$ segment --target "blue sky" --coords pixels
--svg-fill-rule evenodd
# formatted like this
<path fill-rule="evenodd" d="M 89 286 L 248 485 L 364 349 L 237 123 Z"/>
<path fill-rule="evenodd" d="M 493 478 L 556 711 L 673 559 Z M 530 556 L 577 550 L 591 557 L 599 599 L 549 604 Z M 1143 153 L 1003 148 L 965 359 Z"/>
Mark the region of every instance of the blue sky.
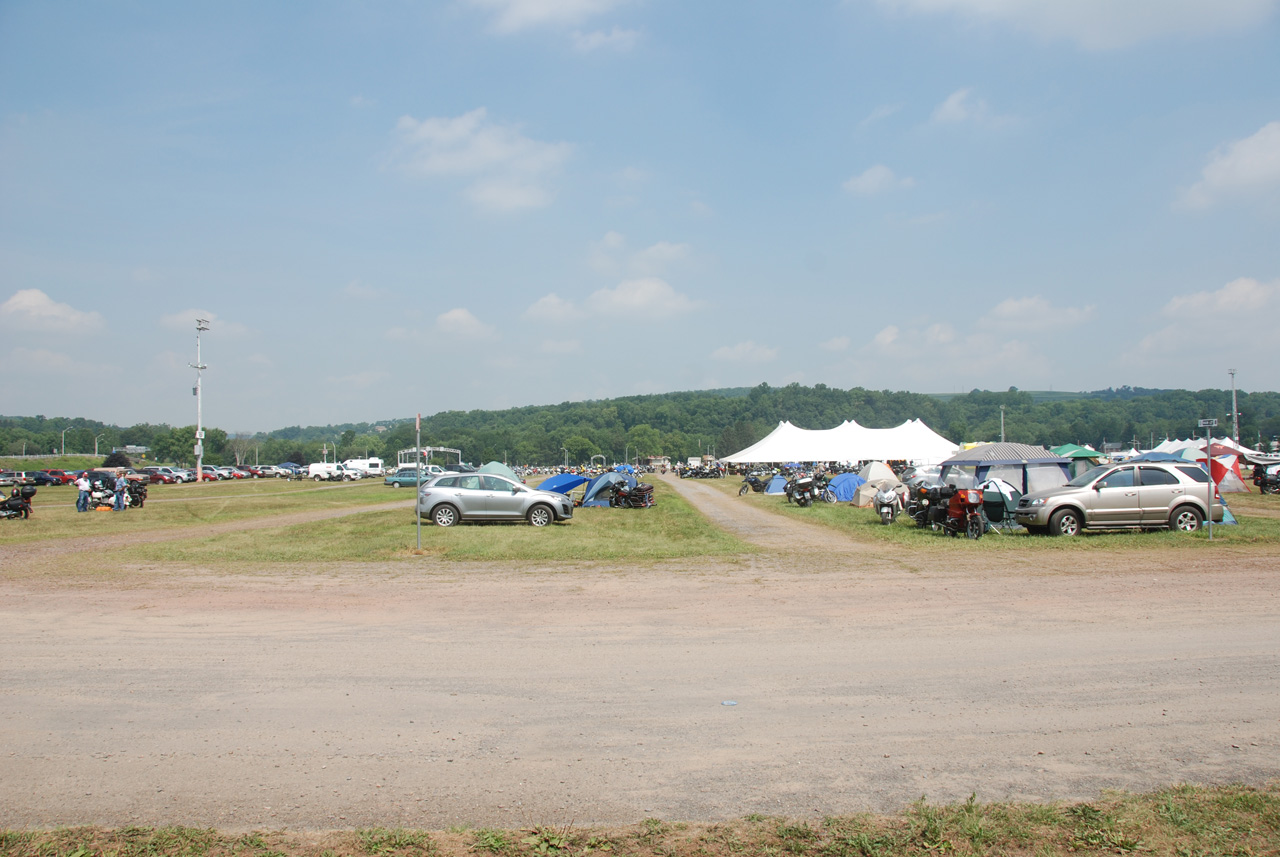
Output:
<path fill-rule="evenodd" d="M 1243 390 L 1280 390 L 1280 0 L 874 0 L 686 3 L 667 0 L 444 0 L 440 2 L 192 3 L 60 3 L 0 1 L 0 333 L 6 345 L 0 413 L 89 416 L 114 422 L 194 423 L 195 317 L 212 319 L 203 341 L 206 422 L 234 432 L 766 382 L 947 392 L 979 388 L 1227 387 L 1232 367 Z"/>

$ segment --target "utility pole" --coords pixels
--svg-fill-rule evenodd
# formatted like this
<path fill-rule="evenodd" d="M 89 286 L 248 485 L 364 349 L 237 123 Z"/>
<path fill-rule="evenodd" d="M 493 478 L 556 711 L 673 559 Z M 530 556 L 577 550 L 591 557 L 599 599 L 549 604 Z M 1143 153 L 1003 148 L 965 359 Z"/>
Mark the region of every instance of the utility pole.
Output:
<path fill-rule="evenodd" d="M 195 435 L 194 453 L 196 457 L 196 466 L 197 482 L 204 480 L 202 465 L 203 457 L 203 444 L 204 434 L 202 422 L 202 371 L 208 367 L 201 362 L 201 345 L 200 336 L 201 332 L 209 330 L 209 319 L 196 318 L 196 339 L 197 349 L 196 362 L 188 365 L 197 370 L 197 378 L 193 393 L 197 399 L 197 423 Z"/>
<path fill-rule="evenodd" d="M 1001 443 L 1005 443 L 1005 423 L 1004 419 L 1005 407 L 1002 403 L 1000 406 L 1000 439 Z"/>
<path fill-rule="evenodd" d="M 68 430 L 70 430 L 70 427 L 62 430 L 61 435 L 61 455 L 65 457 L 65 435 Z"/>
<path fill-rule="evenodd" d="M 1233 368 L 1228 370 L 1232 380 L 1232 409 L 1233 431 L 1233 439 L 1237 446 L 1239 446 L 1239 429 L 1238 418 L 1237 395 L 1235 380 L 1236 370 Z"/>

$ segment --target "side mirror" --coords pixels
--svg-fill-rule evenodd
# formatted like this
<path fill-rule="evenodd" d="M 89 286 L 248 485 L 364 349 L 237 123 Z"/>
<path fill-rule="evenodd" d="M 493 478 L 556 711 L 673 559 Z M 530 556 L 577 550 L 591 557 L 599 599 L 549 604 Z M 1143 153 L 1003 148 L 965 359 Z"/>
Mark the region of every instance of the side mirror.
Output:
<path fill-rule="evenodd" d="M 1095 490 L 1100 492 L 1104 487 L 1108 487 L 1106 481 L 1100 481 L 1094 485 Z"/>

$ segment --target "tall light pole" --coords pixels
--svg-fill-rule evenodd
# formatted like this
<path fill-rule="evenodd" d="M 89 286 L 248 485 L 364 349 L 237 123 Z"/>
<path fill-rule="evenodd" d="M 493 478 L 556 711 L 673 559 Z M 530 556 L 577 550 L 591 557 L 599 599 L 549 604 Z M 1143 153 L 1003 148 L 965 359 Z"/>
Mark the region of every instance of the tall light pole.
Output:
<path fill-rule="evenodd" d="M 98 450 L 98 441 L 103 437 L 105 437 L 105 433 L 96 436 L 94 440 L 94 456 L 97 457 L 99 453 Z"/>
<path fill-rule="evenodd" d="M 564 467 L 567 471 L 568 465 L 567 461 L 568 459 L 568 451 L 566 447 L 561 447 L 561 449 L 564 453 Z"/>
<path fill-rule="evenodd" d="M 1237 395 L 1235 380 L 1236 370 L 1233 368 L 1228 370 L 1232 380 L 1232 409 L 1233 431 L 1233 439 L 1237 446 L 1239 446 L 1239 431 L 1238 418 Z"/>
<path fill-rule="evenodd" d="M 196 467 L 197 481 L 203 480 L 204 476 L 202 466 L 204 433 L 202 423 L 202 371 L 208 367 L 201 362 L 201 351 L 200 332 L 209 330 L 209 319 L 196 318 L 196 342 L 197 348 L 196 363 L 188 364 L 197 370 L 197 378 L 193 393 L 197 399 L 197 423 L 195 437 L 194 453 L 196 457 Z"/>
<path fill-rule="evenodd" d="M 61 455 L 65 457 L 65 435 L 68 430 L 70 430 L 70 427 L 62 430 L 61 435 Z"/>

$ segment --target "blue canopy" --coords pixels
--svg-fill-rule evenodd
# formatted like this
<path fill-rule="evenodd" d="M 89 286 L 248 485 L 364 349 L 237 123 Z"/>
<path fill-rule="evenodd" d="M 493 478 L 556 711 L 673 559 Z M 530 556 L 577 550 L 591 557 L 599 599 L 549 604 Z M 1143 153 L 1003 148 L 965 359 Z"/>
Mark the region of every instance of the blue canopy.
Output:
<path fill-rule="evenodd" d="M 553 491 L 567 495 L 575 488 L 587 482 L 587 478 L 574 474 L 557 474 L 545 480 L 537 486 L 539 490 Z"/>
<path fill-rule="evenodd" d="M 637 484 L 637 480 L 628 474 L 609 472 L 593 479 L 587 486 L 584 492 L 582 507 L 607 507 L 612 493 L 612 486 L 619 483 L 626 483 L 629 487 L 633 487 Z"/>
<path fill-rule="evenodd" d="M 635 474 L 635 470 L 633 466 L 629 464 L 619 464 L 614 469 L 615 472 L 623 472 L 631 474 Z"/>
<path fill-rule="evenodd" d="M 785 488 L 787 481 L 786 477 L 779 474 L 772 477 L 764 493 L 776 495 L 785 493 Z"/>
<path fill-rule="evenodd" d="M 1152 461 L 1156 462 L 1167 461 L 1175 461 L 1183 463 L 1190 463 L 1188 460 L 1180 456 L 1163 452 L 1150 451 L 1129 459 L 1125 461 Z"/>
<path fill-rule="evenodd" d="M 857 488 L 865 483 L 866 479 L 855 473 L 848 472 L 839 474 L 829 482 L 828 488 L 835 493 L 837 500 L 841 502 L 849 502 L 853 500 Z"/>

